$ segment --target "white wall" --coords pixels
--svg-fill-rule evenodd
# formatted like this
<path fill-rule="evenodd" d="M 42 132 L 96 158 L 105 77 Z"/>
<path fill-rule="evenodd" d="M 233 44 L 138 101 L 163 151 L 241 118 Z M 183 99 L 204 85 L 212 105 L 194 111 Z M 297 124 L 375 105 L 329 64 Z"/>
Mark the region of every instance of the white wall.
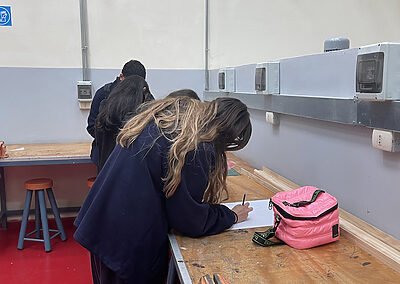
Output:
<path fill-rule="evenodd" d="M 100 1 L 88 0 L 88 11 L 90 67 L 98 69 L 120 69 L 127 60 L 134 58 L 141 60 L 148 69 L 201 69 L 203 65 L 203 24 L 204 8 L 203 1 L 187 1 L 183 0 L 167 1 Z M 0 32 L 0 67 L 54 67 L 58 68 L 69 67 L 81 68 L 81 47 L 79 1 L 57 1 L 45 0 L 41 1 L 3 0 L 0 5 L 10 5 L 12 9 L 13 27 L 1 27 Z"/>
<path fill-rule="evenodd" d="M 121 68 L 122 64 L 133 57 L 140 59 L 148 69 L 201 69 L 203 65 L 203 21 L 204 9 L 203 1 L 176 0 L 172 1 L 132 1 L 126 0 L 120 1 L 88 0 L 89 31 L 90 61 L 92 68 Z"/>
<path fill-rule="evenodd" d="M 79 9 L 79 1 L 56 1 L 52 0 L 32 1 L 15 0 L 17 1 L 3 0 L 0 5 L 11 6 L 12 12 L 12 27 L 0 27 L 0 67 L 53 67 L 57 68 L 68 67 L 77 67 L 81 66 L 80 34 Z"/>
<path fill-rule="evenodd" d="M 383 41 L 400 41 L 400 1 L 396 0 L 339 0 L 335 1 L 323 0 L 254 0 L 250 1 L 230 0 L 210 0 L 210 68 L 214 69 L 226 66 L 234 66 L 308 54 L 322 52 L 324 39 L 341 36 L 349 38 L 351 46 L 355 47 Z"/>

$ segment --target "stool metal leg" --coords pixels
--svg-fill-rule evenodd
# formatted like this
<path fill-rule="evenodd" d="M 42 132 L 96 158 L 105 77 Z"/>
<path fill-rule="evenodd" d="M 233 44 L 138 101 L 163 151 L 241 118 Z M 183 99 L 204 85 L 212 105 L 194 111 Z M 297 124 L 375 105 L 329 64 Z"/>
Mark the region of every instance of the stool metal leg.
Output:
<path fill-rule="evenodd" d="M 4 168 L 0 166 L 0 202 L 1 206 L 0 213 L 0 223 L 2 228 L 5 229 L 7 228 L 7 213 L 6 198 L 5 183 Z"/>
<path fill-rule="evenodd" d="M 18 244 L 17 248 L 19 249 L 23 249 L 24 239 L 29 216 L 30 207 L 32 196 L 32 191 L 28 190 L 26 194 L 25 204 L 24 207 L 19 236 Z"/>
<path fill-rule="evenodd" d="M 48 225 L 46 209 L 45 197 L 43 189 L 38 191 L 41 220 L 43 231 L 43 237 L 44 241 L 45 249 L 46 252 L 50 252 L 51 250 L 50 238 Z"/>
<path fill-rule="evenodd" d="M 36 238 L 40 238 L 40 210 L 39 203 L 38 192 L 35 192 L 35 222 Z"/>
<path fill-rule="evenodd" d="M 48 196 L 53 212 L 57 226 L 59 232 L 60 230 L 61 240 L 65 241 L 67 239 L 66 234 L 64 230 L 60 215 L 52 189 L 47 189 L 47 192 Z"/>

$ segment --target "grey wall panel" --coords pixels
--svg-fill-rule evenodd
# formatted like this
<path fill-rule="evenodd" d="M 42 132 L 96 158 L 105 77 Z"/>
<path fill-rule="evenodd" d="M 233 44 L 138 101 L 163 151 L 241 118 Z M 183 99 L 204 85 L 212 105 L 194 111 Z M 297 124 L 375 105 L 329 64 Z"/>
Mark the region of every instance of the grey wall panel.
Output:
<path fill-rule="evenodd" d="M 397 238 L 400 238 L 400 227 L 398 223 L 398 202 L 400 198 L 400 174 L 400 153 L 388 153 L 375 149 L 371 145 L 371 129 L 361 127 L 337 124 L 290 116 L 282 115 L 279 127 L 273 127 L 265 122 L 265 112 L 251 109 L 251 114 L 253 126 L 253 134 L 248 146 L 237 155 L 258 168 L 265 166 L 301 185 L 312 185 L 324 188 L 338 198 L 340 206 L 355 215 Z"/>
<path fill-rule="evenodd" d="M 89 110 L 80 110 L 77 98 L 76 82 L 82 78 L 82 71 L 78 68 L 0 68 L 0 118 L 5 122 L 0 129 L 0 139 L 5 140 L 8 144 L 19 143 L 45 143 L 90 141 L 91 137 L 86 132 L 86 123 Z M 181 88 L 193 88 L 201 97 L 204 83 L 204 72 L 200 70 L 156 70 L 148 70 L 147 80 L 156 98 L 162 98 L 171 91 Z M 94 91 L 103 85 L 115 79 L 119 75 L 120 69 L 111 70 L 95 69 L 90 71 Z"/>
<path fill-rule="evenodd" d="M 204 84 L 204 71 L 197 69 L 180 70 L 150 69 L 147 74 L 147 80 L 149 84 L 151 90 L 154 94 L 156 98 L 163 98 L 171 92 L 178 89 L 186 88 L 193 89 L 202 98 L 203 94 Z"/>
<path fill-rule="evenodd" d="M 81 78 L 81 69 L 33 68 L 0 68 L 1 88 L 0 118 L 5 122 L 0 130 L 0 137 L 5 140 L 7 144 L 16 143 L 41 143 L 85 141 L 90 139 L 85 130 L 87 111 L 80 110 L 77 98 L 76 82 Z"/>

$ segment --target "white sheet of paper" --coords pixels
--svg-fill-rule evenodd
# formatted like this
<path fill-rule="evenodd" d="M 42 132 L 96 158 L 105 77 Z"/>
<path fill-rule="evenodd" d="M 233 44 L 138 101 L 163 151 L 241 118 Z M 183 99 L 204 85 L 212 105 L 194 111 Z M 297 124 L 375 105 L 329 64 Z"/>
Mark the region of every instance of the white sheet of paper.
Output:
<path fill-rule="evenodd" d="M 272 226 L 274 218 L 273 214 L 273 210 L 269 210 L 268 207 L 269 203 L 269 199 L 260 200 L 246 201 L 250 203 L 250 207 L 253 207 L 253 211 L 249 212 L 249 217 L 246 221 L 239 223 L 233 225 L 229 230 L 243 229 L 250 228 L 254 228 L 268 226 Z M 231 209 L 237 204 L 241 204 L 241 202 L 233 202 L 231 203 L 222 203 L 226 206 Z"/>

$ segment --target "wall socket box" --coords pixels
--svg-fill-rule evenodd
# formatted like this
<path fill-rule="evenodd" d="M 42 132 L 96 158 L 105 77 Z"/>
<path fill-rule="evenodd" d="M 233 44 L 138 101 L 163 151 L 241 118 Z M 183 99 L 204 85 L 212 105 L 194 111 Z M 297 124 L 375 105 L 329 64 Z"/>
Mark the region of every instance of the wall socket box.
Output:
<path fill-rule="evenodd" d="M 388 100 L 400 100 L 400 43 L 390 43 L 386 42 L 367 46 L 359 47 L 358 52 L 356 70 L 356 98 L 362 99 L 383 101 Z"/>
<path fill-rule="evenodd" d="M 278 113 L 270 112 L 266 112 L 266 122 L 271 124 L 274 125 L 279 125 L 280 121 L 279 115 Z"/>
<path fill-rule="evenodd" d="M 255 89 L 257 94 L 280 94 L 280 66 L 279 62 L 267 62 L 265 63 L 260 63 L 256 65 L 255 74 Z"/>
<path fill-rule="evenodd" d="M 372 144 L 375 148 L 390 152 L 399 152 L 400 150 L 400 133 L 398 132 L 387 131 L 375 129 L 373 130 L 372 139 Z"/>
<path fill-rule="evenodd" d="M 78 96 L 78 100 L 80 108 L 81 109 L 89 109 L 91 108 L 92 96 L 92 82 L 90 81 L 78 81 L 77 84 Z"/>
<path fill-rule="evenodd" d="M 218 87 L 221 92 L 235 92 L 235 83 L 236 85 L 235 78 L 235 69 L 233 68 L 223 68 L 219 70 L 218 75 Z"/>

